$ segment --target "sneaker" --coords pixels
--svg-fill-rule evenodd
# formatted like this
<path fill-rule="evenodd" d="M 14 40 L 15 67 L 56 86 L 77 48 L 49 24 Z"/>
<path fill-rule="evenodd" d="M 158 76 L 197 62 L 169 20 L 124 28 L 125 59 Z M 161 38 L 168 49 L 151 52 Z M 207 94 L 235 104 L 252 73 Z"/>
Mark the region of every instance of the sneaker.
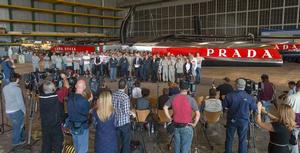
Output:
<path fill-rule="evenodd" d="M 25 140 L 21 142 L 16 144 L 13 144 L 13 146 L 18 146 L 22 145 L 26 143 L 26 141 Z"/>

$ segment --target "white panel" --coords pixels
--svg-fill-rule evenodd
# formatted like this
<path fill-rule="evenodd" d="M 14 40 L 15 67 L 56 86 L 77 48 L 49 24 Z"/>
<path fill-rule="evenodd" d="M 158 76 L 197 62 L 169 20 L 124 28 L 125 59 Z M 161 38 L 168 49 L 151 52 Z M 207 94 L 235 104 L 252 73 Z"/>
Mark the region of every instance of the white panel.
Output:
<path fill-rule="evenodd" d="M 56 10 L 67 11 L 71 12 L 72 11 L 72 7 L 70 6 L 59 4 L 56 5 Z"/>
<path fill-rule="evenodd" d="M 0 39 L 0 43 L 1 41 L 4 42 L 11 42 L 11 37 L 1 36 Z M 0 50 L 1 50 L 1 49 L 0 48 Z"/>
<path fill-rule="evenodd" d="M 75 31 L 78 32 L 88 32 L 88 28 L 82 27 L 76 27 Z"/>
<path fill-rule="evenodd" d="M 8 19 L 9 18 L 9 14 L 8 9 L 2 8 L 0 8 L 0 13 L 1 11 L 0 15 L 0 19 Z"/>
<path fill-rule="evenodd" d="M 45 13 L 35 13 L 35 20 L 44 21 L 48 21 L 52 22 L 53 20 L 53 14 Z"/>
<path fill-rule="evenodd" d="M 36 31 L 45 32 L 54 32 L 54 26 L 50 25 L 36 25 Z"/>
<path fill-rule="evenodd" d="M 57 32 L 73 32 L 72 27 L 62 26 L 57 26 L 57 29 L 56 27 Z"/>
<path fill-rule="evenodd" d="M 15 5 L 29 6 L 31 6 L 31 1 L 29 0 L 11 0 L 12 4 Z"/>
<path fill-rule="evenodd" d="M 101 25 L 101 23 L 100 23 L 102 19 L 98 18 L 92 18 L 90 19 L 91 23 L 91 24 L 96 25 Z"/>
<path fill-rule="evenodd" d="M 88 24 L 88 18 L 86 17 L 79 16 L 75 18 L 75 23 L 82 24 Z"/>
<path fill-rule="evenodd" d="M 32 13 L 28 11 L 13 10 L 12 11 L 12 18 L 15 20 L 32 20 Z"/>
<path fill-rule="evenodd" d="M 56 17 L 56 22 L 73 23 L 72 22 L 72 16 L 66 15 L 57 14 Z"/>
<path fill-rule="evenodd" d="M 35 0 L 34 5 L 36 8 L 48 9 L 52 9 L 52 5 L 54 4 L 42 2 L 36 1 Z"/>
<path fill-rule="evenodd" d="M 32 24 L 26 24 L 14 23 L 13 25 L 14 31 L 29 32 L 33 31 L 32 30 Z"/>
<path fill-rule="evenodd" d="M 0 4 L 8 4 L 8 0 L 0 0 Z"/>

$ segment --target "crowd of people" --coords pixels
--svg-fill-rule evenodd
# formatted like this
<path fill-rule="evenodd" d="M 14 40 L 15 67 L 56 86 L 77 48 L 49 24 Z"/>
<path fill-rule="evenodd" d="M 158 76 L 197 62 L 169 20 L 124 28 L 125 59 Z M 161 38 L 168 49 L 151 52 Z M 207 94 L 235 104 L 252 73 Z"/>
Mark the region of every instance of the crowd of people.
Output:
<path fill-rule="evenodd" d="M 105 51 L 107 52 L 91 53 L 87 52 L 83 53 L 70 53 L 60 54 L 54 53 L 50 56 L 48 53 L 44 54 L 33 53 L 32 60 L 33 71 L 49 70 L 55 68 L 59 70 L 72 70 L 79 74 L 87 76 L 95 75 L 98 77 L 105 76 L 109 76 L 111 81 L 116 81 L 117 77 L 122 77 L 135 76 L 140 81 L 150 81 L 155 82 L 160 81 L 169 82 L 176 82 L 183 78 L 187 78 L 196 83 L 200 83 L 202 62 L 205 59 L 198 54 L 195 57 L 191 54 L 187 56 L 182 56 L 180 55 L 176 56 L 169 54 L 165 56 L 158 55 L 153 55 L 149 52 L 127 52 L 125 51 L 121 52 Z"/>
<path fill-rule="evenodd" d="M 75 85 L 74 93 L 69 90 L 70 84 L 66 75 L 61 72 L 62 86 L 57 87 L 52 81 L 47 79 L 42 82 L 39 94 L 39 107 L 42 132 L 42 153 L 48 153 L 52 152 L 59 153 L 63 150 L 64 131 L 62 127 L 69 130 L 73 140 L 73 145 L 77 153 L 87 153 L 89 146 L 89 133 L 90 123 L 96 129 L 95 136 L 95 153 L 128 153 L 132 151 L 131 142 L 132 120 L 136 115 L 133 109 L 141 110 L 152 109 L 148 98 L 150 90 L 142 86 L 140 81 L 164 81 L 169 81 L 169 88 L 164 88 L 162 94 L 157 100 L 157 109 L 163 111 L 174 129 L 173 133 L 174 139 L 174 153 L 190 153 L 193 137 L 193 131 L 199 124 L 202 112 L 221 112 L 226 113 L 226 130 L 225 153 L 232 153 L 232 149 L 235 132 L 237 132 L 239 138 L 238 153 L 246 153 L 248 148 L 247 141 L 251 114 L 254 114 L 257 125 L 270 132 L 270 139 L 268 149 L 268 153 L 298 153 L 298 139 L 300 120 L 300 81 L 296 82 L 291 81 L 288 83 L 289 91 L 278 97 L 285 100 L 282 104 L 276 103 L 276 89 L 274 84 L 269 81 L 269 76 L 265 74 L 261 75 L 261 80 L 258 84 L 258 95 L 252 95 L 246 91 L 247 83 L 245 79 L 240 78 L 235 81 L 233 86 L 229 78 L 225 76 L 223 84 L 211 87 L 208 92 L 209 96 L 200 103 L 190 94 L 190 81 L 200 83 L 201 63 L 203 58 L 198 55 L 186 57 L 169 55 L 162 57 L 145 53 L 119 53 L 109 52 L 96 54 L 93 58 L 87 53 L 80 55 L 76 53 L 62 56 L 54 54 L 50 57 L 46 55 L 42 58 L 34 55 L 32 59 L 34 72 L 40 69 L 40 62 L 44 61 L 44 68 L 47 72 L 51 68 L 56 68 L 62 70 L 73 70 L 85 76 L 94 75 L 99 78 L 105 75 L 110 76 L 110 81 L 117 81 L 116 75 L 125 76 L 135 75 L 137 80 L 130 96 L 127 91 L 128 80 L 124 78 L 118 79 L 118 90 L 113 91 L 106 87 L 100 86 L 101 90 L 98 95 L 89 92 L 86 78 L 79 78 Z M 6 113 L 13 126 L 12 139 L 13 145 L 25 144 L 24 124 L 26 109 L 21 89 L 19 85 L 21 78 L 19 74 L 13 72 L 14 65 L 9 63 L 10 59 L 4 59 L 1 65 L 5 73 L 11 73 L 5 76 L 3 92 L 6 108 Z M 278 111 L 277 116 L 271 114 L 270 109 L 273 104 Z M 80 62 L 76 62 L 75 58 L 81 58 Z M 134 98 L 136 103 L 132 104 Z M 169 111 L 172 110 L 172 116 Z"/>

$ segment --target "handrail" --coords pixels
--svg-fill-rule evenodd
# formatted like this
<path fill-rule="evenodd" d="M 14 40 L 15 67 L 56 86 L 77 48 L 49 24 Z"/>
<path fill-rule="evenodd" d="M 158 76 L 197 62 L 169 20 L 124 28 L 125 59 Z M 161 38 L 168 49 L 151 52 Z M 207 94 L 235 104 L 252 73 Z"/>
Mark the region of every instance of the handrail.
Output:
<path fill-rule="evenodd" d="M 113 26 L 97 25 L 82 24 L 72 23 L 55 22 L 41 21 L 24 20 L 14 20 L 4 19 L 0 19 L 0 22 L 4 22 L 19 23 L 24 23 L 37 24 L 52 25 L 63 26 L 80 27 L 86 27 L 103 28 L 108 28 L 117 29 L 121 27 L 117 26 Z"/>
<path fill-rule="evenodd" d="M 45 33 L 41 32 L 37 33 L 32 32 L 34 33 L 14 33 L 0 34 L 0 36 L 24 36 L 41 37 L 89 37 L 106 38 L 116 38 L 112 36 L 108 36 L 103 34 L 99 34 L 87 33 L 88 34 L 80 33 L 47 33 L 49 32 Z"/>
<path fill-rule="evenodd" d="M 93 8 L 101 10 L 117 11 L 123 11 L 124 9 L 117 8 L 111 7 L 106 7 L 98 6 L 93 4 L 83 3 L 72 2 L 64 1 L 60 1 L 44 0 L 39 0 L 42 2 L 51 3 L 60 4 L 74 6 L 79 6 L 89 8 Z"/>
<path fill-rule="evenodd" d="M 71 12 L 55 10 L 46 9 L 36 8 L 28 7 L 17 5 L 10 5 L 0 4 L 0 8 L 6 8 L 22 10 L 36 12 L 50 13 L 57 14 L 63 14 L 68 15 L 83 16 L 92 17 L 108 19 L 114 19 L 119 20 L 117 19 L 121 19 L 124 17 L 112 16 L 108 16 L 92 14 L 85 13 Z"/>

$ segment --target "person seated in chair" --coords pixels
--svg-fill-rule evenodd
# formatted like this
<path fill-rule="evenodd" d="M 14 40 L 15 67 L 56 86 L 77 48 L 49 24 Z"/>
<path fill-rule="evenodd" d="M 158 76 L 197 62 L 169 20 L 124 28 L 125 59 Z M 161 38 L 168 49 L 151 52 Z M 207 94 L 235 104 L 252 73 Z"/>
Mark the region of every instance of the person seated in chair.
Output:
<path fill-rule="evenodd" d="M 145 88 L 142 88 L 142 97 L 137 99 L 136 105 L 136 109 L 139 110 L 143 110 L 150 109 L 150 103 L 148 99 L 146 98 L 149 96 L 150 92 L 150 90 Z"/>
<path fill-rule="evenodd" d="M 202 109 L 202 111 L 213 112 L 218 112 L 222 111 L 223 107 L 222 109 L 222 103 L 220 99 L 216 98 L 217 94 L 217 90 L 215 88 L 211 88 L 209 91 L 209 98 L 205 100 L 203 104 L 202 105 L 201 111 Z"/>
<path fill-rule="evenodd" d="M 132 90 L 132 98 L 133 98 L 137 99 L 142 97 L 141 90 L 142 92 L 141 85 L 140 81 L 136 81 L 135 84 L 135 86 Z"/>
<path fill-rule="evenodd" d="M 159 96 L 158 99 L 158 106 L 157 106 L 159 110 L 163 110 L 163 108 L 165 104 L 169 99 L 169 89 L 168 88 L 164 88 L 163 91 L 163 95 Z"/>

